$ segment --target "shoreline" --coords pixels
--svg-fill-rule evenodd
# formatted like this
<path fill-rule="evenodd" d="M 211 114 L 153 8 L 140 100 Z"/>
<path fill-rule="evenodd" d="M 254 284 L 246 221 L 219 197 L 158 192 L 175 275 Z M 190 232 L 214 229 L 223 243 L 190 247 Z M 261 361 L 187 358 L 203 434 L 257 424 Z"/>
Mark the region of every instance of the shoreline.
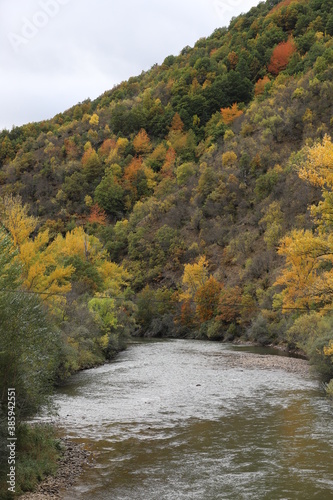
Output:
<path fill-rule="evenodd" d="M 61 494 L 74 484 L 77 478 L 82 475 L 84 468 L 93 466 L 94 461 L 92 452 L 85 450 L 83 445 L 75 442 L 67 438 L 59 438 L 64 448 L 64 451 L 59 461 L 59 468 L 54 476 L 49 476 L 39 483 L 35 491 L 24 493 L 18 497 L 21 500 L 57 500 L 63 498 Z"/>
<path fill-rule="evenodd" d="M 271 354 L 259 354 L 247 352 L 234 351 L 229 353 L 224 352 L 224 359 L 226 360 L 225 369 L 233 368 L 236 367 L 252 369 L 273 370 L 282 370 L 293 374 L 315 378 L 315 372 L 312 372 L 310 362 L 306 359 L 286 356 L 282 356 Z"/>

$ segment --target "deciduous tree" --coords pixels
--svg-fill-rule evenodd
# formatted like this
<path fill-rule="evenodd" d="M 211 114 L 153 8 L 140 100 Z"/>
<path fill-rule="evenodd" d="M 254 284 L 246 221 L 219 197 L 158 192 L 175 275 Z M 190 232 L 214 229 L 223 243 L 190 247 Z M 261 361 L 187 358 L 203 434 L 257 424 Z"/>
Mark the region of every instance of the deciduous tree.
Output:
<path fill-rule="evenodd" d="M 185 290 L 181 296 L 182 299 L 194 298 L 199 288 L 205 284 L 208 279 L 208 262 L 205 256 L 201 256 L 197 263 L 191 264 L 185 264 L 184 268 L 184 272 L 182 280 L 183 285 Z"/>
<path fill-rule="evenodd" d="M 286 68 L 292 56 L 296 50 L 296 46 L 293 40 L 289 39 L 288 41 L 279 43 L 273 51 L 270 62 L 268 66 L 268 71 L 274 75 L 277 75 Z"/>
<path fill-rule="evenodd" d="M 197 307 L 197 314 L 201 323 L 209 320 L 216 316 L 218 308 L 220 294 L 222 286 L 212 275 L 197 291 L 195 295 L 195 300 Z"/>
<path fill-rule="evenodd" d="M 234 103 L 231 107 L 223 108 L 221 108 L 221 113 L 223 121 L 226 125 L 230 125 L 236 118 L 240 117 L 243 113 L 243 111 L 238 108 L 238 104 Z"/>

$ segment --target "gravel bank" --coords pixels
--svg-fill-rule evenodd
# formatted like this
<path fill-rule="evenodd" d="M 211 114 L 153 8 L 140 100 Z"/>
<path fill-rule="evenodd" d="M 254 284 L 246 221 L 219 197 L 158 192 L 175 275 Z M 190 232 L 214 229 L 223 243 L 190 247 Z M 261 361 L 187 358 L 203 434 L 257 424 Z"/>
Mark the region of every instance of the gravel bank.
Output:
<path fill-rule="evenodd" d="M 262 355 L 245 352 L 244 353 L 235 351 L 233 352 L 223 352 L 223 369 L 236 368 L 250 369 L 281 370 L 307 377 L 312 376 L 310 363 L 306 360 L 298 358 L 284 356 L 270 355 Z"/>
<path fill-rule="evenodd" d="M 66 438 L 62 438 L 61 440 L 65 450 L 60 462 L 60 466 L 55 477 L 50 476 L 38 485 L 36 492 L 32 493 L 27 493 L 19 497 L 22 500 L 38 500 L 61 499 L 61 492 L 72 485 L 75 481 L 77 477 L 83 473 L 84 467 L 93 465 L 93 458 L 92 453 L 85 450 L 82 445 L 73 442 Z"/>

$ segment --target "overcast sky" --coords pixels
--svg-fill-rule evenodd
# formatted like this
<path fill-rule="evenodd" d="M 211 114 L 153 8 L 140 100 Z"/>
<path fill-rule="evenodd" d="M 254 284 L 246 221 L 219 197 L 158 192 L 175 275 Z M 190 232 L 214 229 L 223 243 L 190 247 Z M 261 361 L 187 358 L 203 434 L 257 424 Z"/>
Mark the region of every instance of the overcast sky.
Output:
<path fill-rule="evenodd" d="M 155 63 L 162 63 L 165 57 L 171 54 L 177 55 L 186 44 L 192 46 L 200 37 L 209 36 L 216 28 L 228 25 L 231 17 L 247 11 L 260 0 L 44 0 L 0 0 L 0 69 L 1 73 L 0 88 L 0 129 L 49 118 L 88 98 L 93 99 L 123 80 L 147 70 Z"/>

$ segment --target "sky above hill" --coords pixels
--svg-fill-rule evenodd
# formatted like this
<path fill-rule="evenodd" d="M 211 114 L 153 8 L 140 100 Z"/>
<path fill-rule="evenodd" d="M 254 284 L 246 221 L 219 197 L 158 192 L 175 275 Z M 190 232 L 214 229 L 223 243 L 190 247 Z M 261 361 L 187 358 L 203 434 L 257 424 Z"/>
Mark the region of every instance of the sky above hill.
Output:
<path fill-rule="evenodd" d="M 4 0 L 0 2 L 0 44 L 2 48 L 0 55 L 0 129 L 49 118 L 88 98 L 94 99 L 117 84 L 148 69 L 156 63 L 160 64 L 169 54 L 178 55 L 184 46 L 192 46 L 199 38 L 210 35 L 216 28 L 228 25 L 231 18 L 258 4 L 258 0 L 122 0 Z"/>

